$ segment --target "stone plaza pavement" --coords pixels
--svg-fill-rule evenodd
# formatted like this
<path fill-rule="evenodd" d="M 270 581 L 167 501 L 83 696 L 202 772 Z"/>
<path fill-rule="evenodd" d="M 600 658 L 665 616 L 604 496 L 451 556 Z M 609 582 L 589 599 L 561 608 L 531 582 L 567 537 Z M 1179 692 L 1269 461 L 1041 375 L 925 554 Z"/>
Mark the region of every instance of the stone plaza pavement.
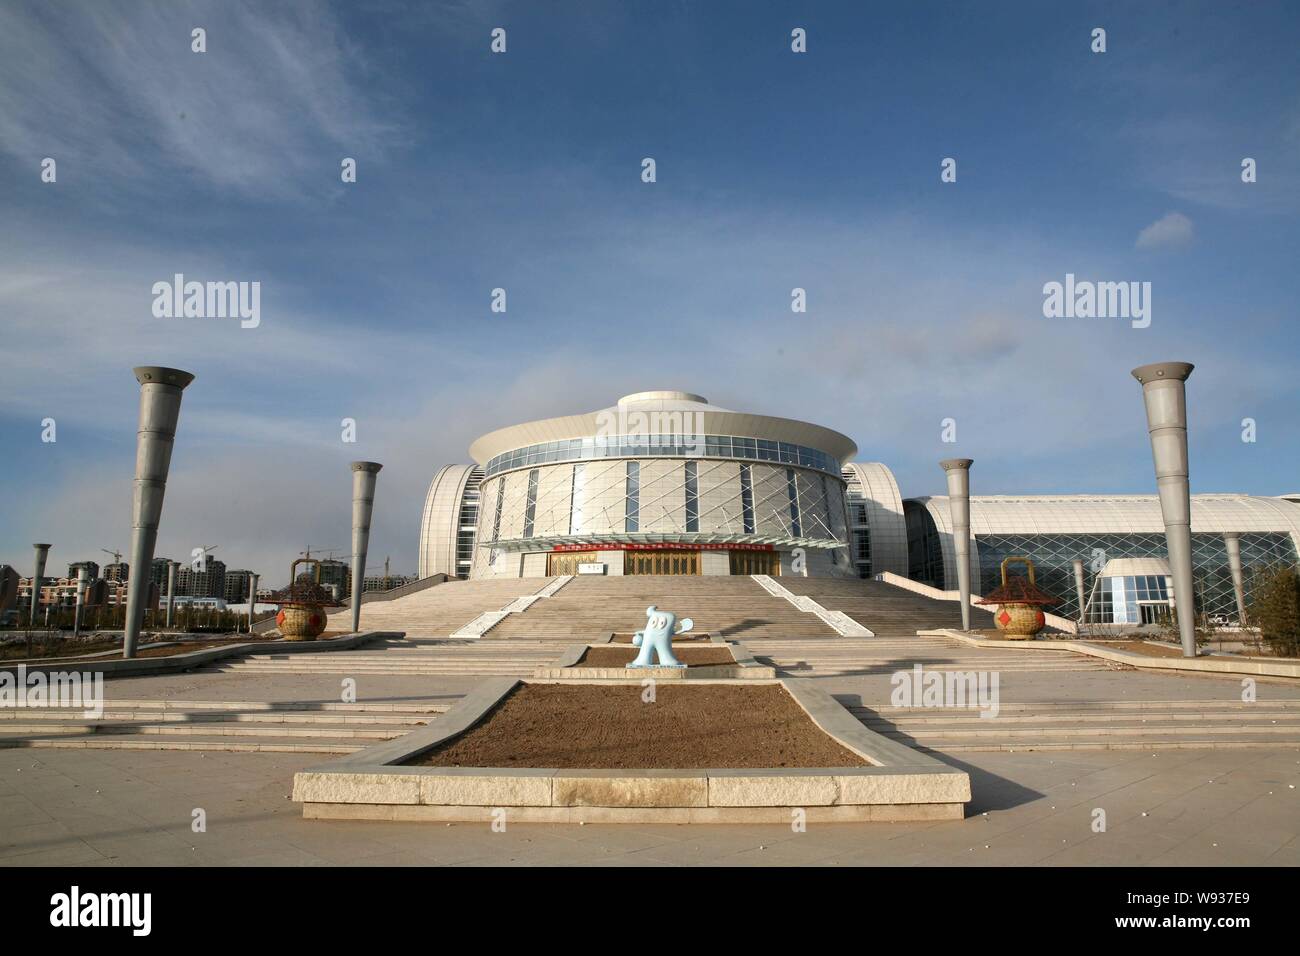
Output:
<path fill-rule="evenodd" d="M 1300 747 L 1274 750 L 1086 751 L 1063 753 L 978 753 L 954 762 L 971 773 L 975 798 L 964 821 L 894 824 L 812 824 L 801 834 L 786 826 L 509 825 L 499 833 L 482 824 L 424 824 L 306 821 L 288 797 L 293 772 L 320 761 L 312 754 L 83 750 L 0 750 L 0 865 L 188 866 L 219 865 L 1116 865 L 1300 866 Z M 206 811 L 206 833 L 190 829 L 196 807 Z M 1093 831 L 1094 808 L 1106 810 L 1106 833 Z"/>
<path fill-rule="evenodd" d="M 452 639 L 449 632 L 502 594 L 478 595 L 473 581 L 417 593 L 417 613 L 395 601 L 384 613 L 414 615 L 417 638 L 379 639 L 350 650 L 292 654 L 263 651 L 182 673 L 108 680 L 103 718 L 90 721 L 74 710 L 0 710 L 0 865 L 578 865 L 806 864 L 827 865 L 1300 865 L 1300 680 L 1140 671 L 1061 650 L 974 646 L 916 631 L 940 625 L 955 609 L 874 590 L 853 606 L 851 591 L 836 599 L 876 628 L 877 637 L 841 636 L 808 615 L 801 630 L 784 623 L 785 605 L 757 611 L 770 596 L 747 578 L 708 586 L 734 592 L 730 605 L 714 594 L 700 607 L 780 677 L 811 679 L 874 730 L 970 772 L 973 796 L 965 820 L 927 823 L 810 824 L 805 832 L 774 825 L 511 825 L 500 834 L 484 824 L 307 821 L 289 797 L 295 772 L 418 728 L 453 705 L 487 677 L 528 676 L 574 641 L 547 624 L 530 635 L 528 622 L 555 616 L 542 599 L 509 623 L 518 636 L 488 640 Z M 999 677 L 1000 714 L 984 720 L 977 710 L 894 706 L 891 679 L 919 665 L 930 671 L 981 672 Z M 642 617 L 630 604 L 576 630 Z M 206 812 L 206 833 L 190 829 L 195 809 Z M 662 590 L 679 585 L 662 580 L 637 585 Z M 1105 832 L 1094 831 L 1097 810 L 1105 811 Z M 340 700 L 347 685 L 355 686 L 356 702 Z"/>

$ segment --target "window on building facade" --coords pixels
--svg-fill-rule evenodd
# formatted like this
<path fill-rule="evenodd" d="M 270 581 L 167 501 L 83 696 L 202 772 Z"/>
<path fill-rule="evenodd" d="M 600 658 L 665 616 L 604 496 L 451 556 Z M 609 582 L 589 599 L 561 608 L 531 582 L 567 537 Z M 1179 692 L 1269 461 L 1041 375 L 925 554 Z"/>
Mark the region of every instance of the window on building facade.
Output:
<path fill-rule="evenodd" d="M 625 532 L 635 532 L 639 530 L 639 507 L 640 463 L 636 461 L 627 461 L 626 466 L 625 516 Z"/>
<path fill-rule="evenodd" d="M 539 476 L 539 469 L 534 468 L 528 473 L 527 493 L 522 537 L 526 539 L 533 537 Z"/>
<path fill-rule="evenodd" d="M 685 464 L 685 515 L 687 532 L 699 532 L 698 467 L 698 462 L 688 460 Z"/>
<path fill-rule="evenodd" d="M 801 528 L 797 481 L 793 468 L 787 468 L 786 472 L 792 535 L 798 537 L 802 535 Z"/>
<path fill-rule="evenodd" d="M 755 534 L 754 502 L 753 497 L 752 477 L 750 466 L 743 463 L 740 467 L 740 477 L 742 508 L 743 532 L 747 534 Z"/>

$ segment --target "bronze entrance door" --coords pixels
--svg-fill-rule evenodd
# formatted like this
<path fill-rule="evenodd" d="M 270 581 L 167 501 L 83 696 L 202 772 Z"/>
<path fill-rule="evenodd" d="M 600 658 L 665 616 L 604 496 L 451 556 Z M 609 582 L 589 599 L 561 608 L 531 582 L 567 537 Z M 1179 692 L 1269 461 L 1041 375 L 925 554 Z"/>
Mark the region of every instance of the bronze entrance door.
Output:
<path fill-rule="evenodd" d="M 624 573 L 629 575 L 636 574 L 659 575 L 699 575 L 699 550 L 675 550 L 625 551 Z"/>
<path fill-rule="evenodd" d="M 730 555 L 730 574 L 735 575 L 749 575 L 760 574 L 772 576 L 780 576 L 780 560 L 779 553 L 775 551 L 765 551 L 731 550 Z"/>
<path fill-rule="evenodd" d="M 578 574 L 578 565 L 597 562 L 598 551 L 584 551 L 582 552 L 550 552 L 547 559 L 547 576 L 572 575 Z"/>

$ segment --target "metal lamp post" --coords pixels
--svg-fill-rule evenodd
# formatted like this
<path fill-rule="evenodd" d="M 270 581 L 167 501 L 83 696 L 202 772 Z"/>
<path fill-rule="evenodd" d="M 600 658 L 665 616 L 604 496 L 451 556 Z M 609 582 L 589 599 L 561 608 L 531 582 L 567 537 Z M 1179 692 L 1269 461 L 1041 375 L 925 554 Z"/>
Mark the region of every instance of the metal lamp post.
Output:
<path fill-rule="evenodd" d="M 352 516 L 352 576 L 351 599 L 351 632 L 358 632 L 366 561 L 377 473 L 383 468 L 378 462 L 356 461 L 351 463 L 353 475 Z"/>
<path fill-rule="evenodd" d="M 133 370 L 141 388 L 136 467 L 134 483 L 131 554 L 124 635 L 124 658 L 134 658 L 151 582 L 151 568 L 183 391 L 194 379 L 193 374 L 182 370 L 160 367 L 139 367 Z"/>
<path fill-rule="evenodd" d="M 1141 383 L 1168 551 L 1175 592 L 1174 596 L 1183 654 L 1187 657 L 1196 657 L 1195 614 L 1191 544 L 1189 469 L 1185 383 L 1195 366 L 1182 362 L 1165 362 L 1145 365 L 1133 370 L 1132 375 Z"/>
<path fill-rule="evenodd" d="M 970 524 L 969 491 L 969 468 L 973 463 L 973 459 L 949 459 L 939 462 L 946 474 L 956 563 L 961 605 L 962 631 L 970 631 L 970 612 L 971 582 L 969 552 Z"/>

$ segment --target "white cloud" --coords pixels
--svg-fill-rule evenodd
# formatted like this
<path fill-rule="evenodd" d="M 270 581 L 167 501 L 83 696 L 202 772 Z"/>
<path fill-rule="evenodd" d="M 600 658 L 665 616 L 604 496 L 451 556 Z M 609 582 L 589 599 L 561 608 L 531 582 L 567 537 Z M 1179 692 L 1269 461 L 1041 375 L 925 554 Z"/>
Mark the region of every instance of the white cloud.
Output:
<path fill-rule="evenodd" d="M 1192 221 L 1186 216 L 1177 212 L 1170 212 L 1141 230 L 1135 243 L 1138 248 L 1152 248 L 1184 245 L 1190 242 L 1194 235 L 1194 227 Z"/>

